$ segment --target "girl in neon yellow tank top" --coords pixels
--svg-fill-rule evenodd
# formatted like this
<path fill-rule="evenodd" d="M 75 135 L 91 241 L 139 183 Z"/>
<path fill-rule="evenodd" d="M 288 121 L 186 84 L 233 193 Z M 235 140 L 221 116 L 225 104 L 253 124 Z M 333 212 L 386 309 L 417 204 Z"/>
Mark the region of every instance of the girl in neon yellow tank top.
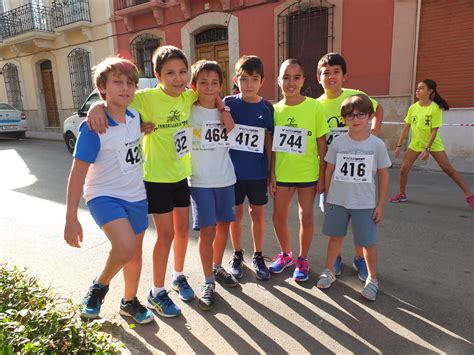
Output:
<path fill-rule="evenodd" d="M 411 127 L 412 134 L 412 138 L 404 157 L 400 170 L 399 185 L 399 192 L 394 195 L 390 200 L 391 203 L 403 202 L 407 201 L 406 188 L 408 178 L 408 174 L 413 164 L 421 153 L 421 160 L 427 160 L 431 154 L 440 167 L 462 190 L 470 207 L 474 209 L 474 196 L 462 177 L 450 164 L 438 131 L 442 124 L 442 110 L 449 110 L 449 104 L 438 94 L 436 84 L 433 80 L 426 79 L 417 84 L 416 95 L 418 101 L 409 108 L 405 121 L 405 125 L 399 138 L 395 151 L 395 157 L 398 158 L 400 154 L 400 149 Z"/>
<path fill-rule="evenodd" d="M 294 280 L 300 282 L 308 280 L 309 267 L 307 257 L 312 240 L 314 227 L 313 206 L 316 193 L 324 193 L 324 173 L 325 165 L 324 158 L 327 149 L 325 136 L 330 130 L 324 117 L 322 105 L 312 98 L 303 96 L 300 91 L 304 83 L 304 73 L 300 64 L 294 59 L 287 59 L 281 66 L 278 81 L 284 96 L 283 100 L 274 105 L 275 112 L 274 117 L 275 125 L 270 192 L 274 199 L 273 221 L 275 232 L 281 251 L 274 259 L 270 267 L 270 272 L 279 273 L 295 262 L 296 266 L 293 275 Z M 300 240 L 300 250 L 297 258 L 293 259 L 290 249 L 290 235 L 288 225 L 288 221 L 290 206 L 295 193 L 298 197 L 300 228 L 299 236 Z M 293 147 L 299 147 L 296 155 Z"/>

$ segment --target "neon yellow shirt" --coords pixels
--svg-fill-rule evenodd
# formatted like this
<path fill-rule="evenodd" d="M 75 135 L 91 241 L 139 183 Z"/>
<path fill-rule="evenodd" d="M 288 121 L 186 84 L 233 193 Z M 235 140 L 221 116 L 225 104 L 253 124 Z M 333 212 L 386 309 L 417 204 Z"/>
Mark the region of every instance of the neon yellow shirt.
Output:
<path fill-rule="evenodd" d="M 144 180 L 148 182 L 173 183 L 183 180 L 192 174 L 190 155 L 187 154 L 180 159 L 177 158 L 174 141 L 174 134 L 177 130 L 188 127 L 188 121 L 192 105 L 197 99 L 197 93 L 190 90 L 183 92 L 179 97 L 173 97 L 166 94 L 160 85 L 156 88 L 146 89 L 136 92 L 134 99 L 130 106 L 139 112 L 144 122 L 153 122 L 155 125 L 155 131 L 144 136 L 143 147 L 145 159 L 144 166 Z"/>
<path fill-rule="evenodd" d="M 411 141 L 408 148 L 416 152 L 422 152 L 428 144 L 432 128 L 442 127 L 442 111 L 438 105 L 433 101 L 430 106 L 422 107 L 417 101 L 415 104 L 411 105 L 405 118 L 405 122 L 411 126 Z M 431 147 L 431 151 L 444 151 L 445 149 L 438 131 Z"/>
<path fill-rule="evenodd" d="M 358 94 L 366 94 L 363 92 L 358 90 L 342 88 L 342 93 L 339 97 L 332 99 L 328 99 L 325 94 L 321 95 L 317 100 L 322 104 L 324 110 L 324 114 L 327 122 L 330 128 L 343 127 L 347 126 L 343 122 L 340 114 L 342 102 L 348 97 Z M 378 105 L 377 101 L 371 98 L 373 105 L 374 113 Z"/>
<path fill-rule="evenodd" d="M 313 98 L 306 97 L 306 99 L 300 104 L 293 106 L 286 105 L 283 100 L 274 105 L 274 125 L 299 128 L 303 128 L 307 130 L 306 153 L 303 155 L 281 152 L 274 152 L 275 156 L 275 173 L 277 182 L 313 182 L 319 179 L 319 157 L 316 139 L 329 133 L 329 128 L 323 114 L 323 110 L 321 104 Z"/>

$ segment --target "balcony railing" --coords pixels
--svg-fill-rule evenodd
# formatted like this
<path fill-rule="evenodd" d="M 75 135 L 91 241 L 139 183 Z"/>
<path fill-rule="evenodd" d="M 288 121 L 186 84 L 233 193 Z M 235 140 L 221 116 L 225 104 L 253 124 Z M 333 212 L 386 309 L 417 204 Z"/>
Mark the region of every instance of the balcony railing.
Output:
<path fill-rule="evenodd" d="M 52 5 L 53 7 L 53 11 L 54 23 L 55 27 L 59 27 L 69 25 L 78 22 L 82 21 L 86 21 L 91 22 L 89 3 L 89 0 L 61 0 L 59 1 L 53 1 Z"/>
<path fill-rule="evenodd" d="M 116 8 L 117 10 L 121 10 L 127 8 L 137 5 L 149 2 L 149 0 L 116 0 Z"/>
<path fill-rule="evenodd" d="M 41 5 L 29 3 L 25 5 L 15 8 L 0 15 L 0 33 L 3 38 L 8 38 L 30 31 L 53 32 L 54 28 L 53 23 L 52 12 L 50 8 Z"/>

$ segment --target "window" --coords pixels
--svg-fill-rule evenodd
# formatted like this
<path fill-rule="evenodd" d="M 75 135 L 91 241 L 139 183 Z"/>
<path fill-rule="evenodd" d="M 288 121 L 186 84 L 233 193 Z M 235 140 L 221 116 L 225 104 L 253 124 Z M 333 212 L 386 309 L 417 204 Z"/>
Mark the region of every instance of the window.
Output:
<path fill-rule="evenodd" d="M 3 73 L 4 79 L 7 95 L 8 101 L 11 105 L 20 110 L 23 110 L 23 105 L 21 97 L 21 91 L 19 78 L 17 66 L 12 63 L 8 63 L 3 66 Z"/>
<path fill-rule="evenodd" d="M 153 78 L 154 76 L 154 70 L 152 61 L 152 57 L 154 50 L 160 46 L 160 38 L 157 37 L 150 34 L 143 34 L 136 37 L 131 43 L 131 51 L 134 63 L 135 63 L 140 71 L 140 77 Z"/>
<path fill-rule="evenodd" d="M 202 32 L 197 35 L 196 36 L 196 45 L 222 41 L 227 41 L 228 37 L 228 32 L 226 28 L 213 28 Z"/>
<path fill-rule="evenodd" d="M 69 53 L 68 57 L 68 61 L 70 76 L 73 100 L 74 108 L 79 108 L 93 89 L 92 80 L 92 75 L 90 61 L 90 54 L 86 49 L 76 48 Z"/>

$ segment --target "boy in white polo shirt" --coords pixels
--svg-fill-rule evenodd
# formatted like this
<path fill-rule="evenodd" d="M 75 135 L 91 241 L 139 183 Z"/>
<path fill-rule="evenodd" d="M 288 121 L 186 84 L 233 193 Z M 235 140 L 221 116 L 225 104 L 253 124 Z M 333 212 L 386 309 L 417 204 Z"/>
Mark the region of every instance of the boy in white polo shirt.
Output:
<path fill-rule="evenodd" d="M 139 76 L 136 66 L 128 60 L 117 58 L 107 58 L 95 67 L 94 80 L 101 97 L 105 102 L 104 106 L 110 127 L 105 134 L 99 135 L 91 131 L 84 122 L 80 125 L 78 140 L 73 154 L 74 159 L 69 178 L 67 192 L 67 211 L 64 238 L 69 245 L 80 248 L 83 240 L 83 231 L 77 216 L 78 207 L 82 191 L 88 207 L 95 221 L 104 232 L 111 244 L 111 249 L 103 269 L 94 280 L 82 304 L 81 317 L 91 319 L 98 317 L 100 309 L 112 279 L 122 268 L 125 282 L 124 298 L 120 301 L 120 314 L 133 317 L 136 323 L 144 324 L 153 321 L 153 313 L 140 304 L 136 296 L 140 277 L 142 261 L 142 244 L 145 231 L 148 225 L 146 192 L 143 181 L 143 176 L 140 125 L 140 117 L 137 111 L 127 107 L 133 99 Z"/>
<path fill-rule="evenodd" d="M 204 310 L 211 310 L 214 305 L 216 280 L 225 286 L 232 287 L 237 285 L 238 281 L 222 267 L 222 260 L 228 237 L 230 222 L 235 221 L 235 199 L 234 186 L 236 178 L 229 152 L 229 146 L 225 145 L 227 134 L 222 128 L 220 121 L 220 112 L 216 107 L 215 101 L 221 90 L 224 77 L 218 63 L 214 61 L 200 60 L 192 65 L 191 85 L 196 89 L 199 95 L 198 101 L 192 106 L 189 124 L 193 129 L 193 144 L 191 156 L 193 171 L 189 179 L 193 219 L 193 229 L 199 230 L 199 250 L 204 276 L 201 295 L 199 299 L 199 307 Z"/>

